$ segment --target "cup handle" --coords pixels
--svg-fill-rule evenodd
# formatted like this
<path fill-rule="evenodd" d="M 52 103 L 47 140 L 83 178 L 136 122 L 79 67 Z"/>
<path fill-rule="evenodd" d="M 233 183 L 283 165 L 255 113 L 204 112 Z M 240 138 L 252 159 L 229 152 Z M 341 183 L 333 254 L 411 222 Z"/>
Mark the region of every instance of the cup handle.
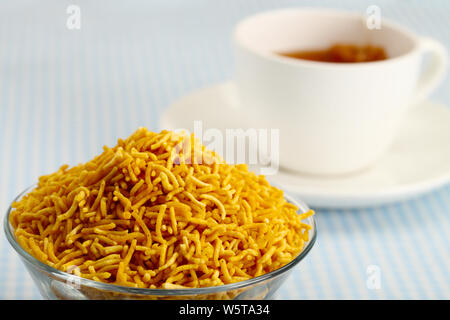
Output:
<path fill-rule="evenodd" d="M 417 105 L 427 97 L 442 81 L 446 72 L 448 61 L 447 51 L 445 47 L 437 41 L 427 37 L 420 38 L 420 46 L 423 54 L 428 53 L 430 54 L 430 59 L 425 67 L 425 69 L 420 76 L 413 100 L 413 104 Z"/>

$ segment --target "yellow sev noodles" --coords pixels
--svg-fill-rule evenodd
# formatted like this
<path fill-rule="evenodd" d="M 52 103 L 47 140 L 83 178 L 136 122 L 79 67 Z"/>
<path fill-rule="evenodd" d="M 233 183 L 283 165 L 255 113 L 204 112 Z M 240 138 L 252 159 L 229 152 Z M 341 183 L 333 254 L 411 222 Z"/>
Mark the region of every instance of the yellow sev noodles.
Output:
<path fill-rule="evenodd" d="M 228 165 L 215 153 L 208 150 L 194 137 L 168 131 L 153 133 L 144 128 L 140 128 L 126 140 L 119 139 L 115 148 L 104 147 L 103 153 L 87 163 L 70 168 L 65 164 L 55 173 L 40 177 L 38 186 L 13 205 L 10 218 L 17 240 L 24 249 L 39 260 L 57 269 L 97 281 L 142 288 L 177 288 L 214 286 L 246 280 L 277 269 L 291 261 L 302 251 L 311 227 L 301 221 L 314 213 L 297 214 L 298 207 L 285 201 L 282 191 L 268 184 L 265 178 L 249 172 L 246 165 Z"/>

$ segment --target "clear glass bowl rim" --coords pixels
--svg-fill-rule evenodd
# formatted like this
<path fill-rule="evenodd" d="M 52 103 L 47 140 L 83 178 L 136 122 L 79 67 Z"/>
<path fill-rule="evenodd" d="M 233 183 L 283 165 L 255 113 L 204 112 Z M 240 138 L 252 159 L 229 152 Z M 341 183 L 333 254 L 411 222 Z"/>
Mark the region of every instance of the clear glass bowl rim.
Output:
<path fill-rule="evenodd" d="M 38 260 L 24 250 L 16 240 L 12 230 L 12 227 L 9 221 L 9 217 L 12 211 L 12 203 L 17 201 L 33 189 L 37 185 L 33 185 L 19 194 L 11 203 L 4 218 L 4 231 L 9 242 L 16 252 L 29 263 L 35 267 L 46 272 L 59 279 L 72 282 L 76 279 L 77 283 L 84 286 L 101 290 L 119 293 L 154 296 L 172 296 L 201 295 L 229 291 L 248 287 L 269 280 L 289 271 L 301 261 L 309 252 L 312 248 L 316 240 L 317 235 L 316 222 L 314 216 L 308 217 L 307 220 L 309 220 L 312 227 L 309 234 L 310 238 L 307 244 L 300 254 L 294 259 L 282 267 L 273 271 L 251 279 L 225 285 L 184 289 L 159 289 L 137 288 L 113 284 L 105 283 L 76 276 L 54 268 Z M 306 212 L 310 210 L 308 206 L 303 202 L 284 192 L 285 198 L 288 202 L 292 203 L 298 207 L 300 212 Z"/>

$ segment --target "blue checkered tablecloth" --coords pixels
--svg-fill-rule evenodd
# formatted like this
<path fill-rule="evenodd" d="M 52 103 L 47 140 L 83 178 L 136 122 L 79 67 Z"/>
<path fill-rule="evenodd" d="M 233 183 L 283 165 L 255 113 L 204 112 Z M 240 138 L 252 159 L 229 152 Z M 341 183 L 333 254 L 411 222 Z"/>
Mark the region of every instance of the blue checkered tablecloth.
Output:
<path fill-rule="evenodd" d="M 158 115 L 174 100 L 198 88 L 229 79 L 234 73 L 230 38 L 233 25 L 247 15 L 267 9 L 294 6 L 314 6 L 343 8 L 364 12 L 369 5 L 379 5 L 383 17 L 396 20 L 421 34 L 432 36 L 450 47 L 450 2 L 446 0 L 332 1 L 221 0 L 83 1 L 30 1 L 0 2 L 0 210 L 2 217 L 13 198 L 43 174 L 53 172 L 64 162 L 72 165 L 87 161 L 100 152 L 103 145 L 114 146 L 118 137 L 127 137 L 139 126 L 146 126 L 152 130 L 158 130 Z M 450 299 L 450 185 L 414 199 L 393 205 L 361 210 L 318 210 L 317 217 L 319 231 L 317 243 L 310 254 L 294 271 L 291 277 L 278 292 L 278 298 L 289 299 Z M 0 299 L 39 299 L 40 295 L 20 261 L 7 242 L 3 233 L 0 238 Z M 67 7 L 73 3 L 81 8 L 81 30 L 70 30 L 66 27 Z M 450 105 L 450 80 L 433 93 L 433 99 Z M 378 286 L 371 285 L 373 271 L 380 276 Z"/>

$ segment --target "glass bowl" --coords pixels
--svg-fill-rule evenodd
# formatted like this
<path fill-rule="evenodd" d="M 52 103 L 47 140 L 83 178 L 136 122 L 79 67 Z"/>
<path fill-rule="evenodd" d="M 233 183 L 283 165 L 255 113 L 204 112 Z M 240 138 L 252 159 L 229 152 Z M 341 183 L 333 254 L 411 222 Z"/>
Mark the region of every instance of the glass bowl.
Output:
<path fill-rule="evenodd" d="M 9 222 L 9 217 L 12 210 L 10 205 L 4 219 L 4 231 L 9 242 L 20 257 L 31 276 L 43 298 L 54 300 L 85 300 L 122 299 L 190 299 L 203 300 L 201 299 L 243 300 L 270 299 L 299 262 L 305 257 L 314 245 L 316 238 L 316 226 L 314 216 L 307 217 L 304 221 L 312 227 L 309 231 L 309 240 L 305 244 L 303 251 L 293 260 L 279 269 L 251 279 L 226 285 L 187 289 L 154 289 L 136 288 L 104 283 L 79 277 L 56 269 L 38 260 L 24 250 L 16 240 L 13 228 Z M 301 213 L 309 211 L 308 205 L 285 194 L 286 200 L 296 205 Z M 35 187 L 33 186 L 20 193 L 13 202 L 18 200 Z"/>

